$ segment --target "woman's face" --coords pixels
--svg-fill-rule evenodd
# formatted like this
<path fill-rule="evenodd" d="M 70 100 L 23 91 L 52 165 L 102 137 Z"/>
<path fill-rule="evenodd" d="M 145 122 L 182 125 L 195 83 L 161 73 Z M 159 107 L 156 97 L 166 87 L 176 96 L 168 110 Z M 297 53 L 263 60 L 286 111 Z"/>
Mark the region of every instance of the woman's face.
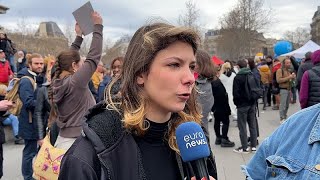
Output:
<path fill-rule="evenodd" d="M 5 35 L 1 33 L 0 34 L 0 39 L 5 39 Z"/>
<path fill-rule="evenodd" d="M 72 66 L 73 66 L 73 69 L 75 73 L 79 68 L 81 68 L 85 60 L 85 58 L 81 58 L 79 62 L 77 63 L 74 62 Z"/>
<path fill-rule="evenodd" d="M 112 70 L 113 76 L 119 76 L 121 72 L 122 68 L 122 62 L 118 60 L 114 61 L 114 62 L 112 66 Z"/>
<path fill-rule="evenodd" d="M 139 76 L 137 80 L 138 84 L 142 85 L 145 93 L 148 98 L 148 111 L 154 112 L 158 112 L 167 114 L 173 112 L 177 112 L 182 111 L 185 107 L 186 103 L 190 96 L 193 88 L 195 80 L 194 75 L 194 68 L 196 63 L 195 58 L 192 47 L 188 44 L 179 41 L 172 44 L 168 47 L 158 52 L 153 61 L 149 70 L 148 74 L 146 73 Z"/>

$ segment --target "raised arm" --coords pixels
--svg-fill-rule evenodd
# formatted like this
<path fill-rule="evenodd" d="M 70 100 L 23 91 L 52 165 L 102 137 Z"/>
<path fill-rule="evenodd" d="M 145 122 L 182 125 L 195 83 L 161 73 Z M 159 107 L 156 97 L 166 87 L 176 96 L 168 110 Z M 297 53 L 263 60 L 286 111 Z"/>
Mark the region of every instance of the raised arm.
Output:
<path fill-rule="evenodd" d="M 76 38 L 72 44 L 71 43 L 70 50 L 74 50 L 79 51 L 82 43 L 83 42 L 82 33 L 82 32 L 79 25 L 78 24 L 77 22 L 75 25 L 75 26 Z"/>
<path fill-rule="evenodd" d="M 86 59 L 81 67 L 75 73 L 72 77 L 71 82 L 76 86 L 82 88 L 87 88 L 88 84 L 89 80 L 90 81 L 93 74 L 96 70 L 98 64 L 100 60 L 102 51 L 102 45 L 103 37 L 102 33 L 103 29 L 102 20 L 101 16 L 96 12 L 95 11 L 92 15 L 92 16 L 94 23 L 93 35 L 91 44 L 90 49 L 86 58 Z"/>

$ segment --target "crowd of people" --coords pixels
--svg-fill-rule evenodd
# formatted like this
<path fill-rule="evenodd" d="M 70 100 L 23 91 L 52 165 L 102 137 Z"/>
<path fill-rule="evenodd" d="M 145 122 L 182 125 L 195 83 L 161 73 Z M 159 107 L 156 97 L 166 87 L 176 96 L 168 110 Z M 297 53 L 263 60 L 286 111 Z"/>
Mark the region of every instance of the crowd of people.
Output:
<path fill-rule="evenodd" d="M 236 144 L 228 138 L 230 119 L 236 121 L 239 131 L 240 146 L 232 150 L 237 153 L 256 153 L 248 165 L 242 167 L 249 179 L 261 179 L 266 176 L 276 176 L 272 172 L 280 171 L 287 176 L 298 173 L 300 177 L 307 177 L 303 171 L 309 171 L 303 168 L 309 164 L 318 146 L 311 145 L 317 140 L 320 94 L 320 51 L 306 53 L 305 58 L 299 65 L 294 57 L 286 57 L 280 60 L 271 56 L 260 59 L 241 59 L 236 62 L 227 60 L 221 65 L 214 64 L 206 51 L 199 49 L 199 35 L 194 31 L 187 28 L 174 26 L 163 23 L 155 23 L 143 26 L 137 30 L 130 42 L 125 57 L 115 57 L 107 69 L 101 61 L 103 34 L 103 21 L 99 13 L 93 12 L 92 17 L 94 25 L 89 53 L 84 57 L 80 56 L 79 50 L 84 39 L 79 24 L 75 25 L 76 38 L 69 49 L 62 52 L 57 56 L 44 56 L 35 52 L 17 51 L 15 45 L 4 32 L 0 32 L 0 163 L 0 179 L 2 175 L 3 152 L 2 145 L 5 141 L 3 126 L 11 125 L 16 144 L 24 144 L 22 155 L 22 175 L 25 180 L 33 180 L 33 161 L 44 141 L 45 136 L 49 135 L 51 145 L 65 151 L 58 175 L 60 180 L 73 179 L 196 179 L 196 170 L 193 163 L 183 162 L 180 156 L 175 136 L 176 129 L 181 123 L 191 121 L 201 124 L 208 139 L 208 133 L 214 133 L 216 137 L 214 143 L 224 148 L 232 148 Z M 282 125 L 259 146 L 258 103 L 262 103 L 262 112 L 269 108 L 279 112 L 279 121 Z M 217 179 L 217 168 L 212 151 L 206 161 L 206 167 L 212 179 Z M 295 104 L 298 97 L 303 111 L 288 118 L 287 114 L 290 103 Z M 209 114 L 214 116 L 214 132 L 209 132 Z M 18 100 L 9 99 L 17 93 Z M 293 143 L 297 149 L 288 151 Z M 299 147 L 305 150 L 301 155 Z M 303 123 L 297 123 L 300 119 L 304 119 Z"/>

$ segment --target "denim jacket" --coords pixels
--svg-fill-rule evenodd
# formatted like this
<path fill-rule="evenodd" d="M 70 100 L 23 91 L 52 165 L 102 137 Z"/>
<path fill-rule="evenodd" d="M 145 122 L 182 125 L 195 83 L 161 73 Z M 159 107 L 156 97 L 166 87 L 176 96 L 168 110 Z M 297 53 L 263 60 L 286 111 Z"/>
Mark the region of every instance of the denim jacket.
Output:
<path fill-rule="evenodd" d="M 269 137 L 265 139 L 256 153 L 252 158 L 247 166 L 241 166 L 242 170 L 246 175 L 248 180 L 277 179 L 303 180 L 309 180 L 320 179 L 320 104 L 317 104 L 294 114 Z"/>

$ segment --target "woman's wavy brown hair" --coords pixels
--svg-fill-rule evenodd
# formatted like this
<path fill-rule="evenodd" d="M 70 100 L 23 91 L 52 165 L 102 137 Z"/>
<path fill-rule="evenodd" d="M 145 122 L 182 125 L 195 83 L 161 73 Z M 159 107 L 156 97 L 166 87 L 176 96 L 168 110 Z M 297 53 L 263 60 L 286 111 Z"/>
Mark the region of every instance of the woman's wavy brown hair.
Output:
<path fill-rule="evenodd" d="M 127 130 L 134 132 L 139 136 L 143 136 L 145 132 L 148 128 L 148 124 L 145 120 L 145 116 L 147 113 L 148 102 L 147 98 L 143 93 L 143 87 L 137 84 L 137 77 L 144 73 L 148 74 L 152 63 L 155 57 L 159 51 L 165 49 L 173 43 L 179 41 L 187 43 L 193 48 L 193 53 L 196 54 L 200 38 L 196 32 L 191 29 L 183 27 L 177 27 L 163 23 L 155 23 L 150 25 L 144 26 L 138 29 L 131 40 L 126 54 L 124 59 L 122 72 L 119 77 L 122 81 L 121 94 L 122 94 L 121 111 L 124 117 L 123 121 Z M 196 90 L 193 88 L 190 98 L 187 102 L 184 110 L 175 114 L 177 114 L 176 118 L 171 119 L 169 123 L 168 136 L 167 136 L 169 145 L 173 150 L 179 153 L 176 141 L 175 132 L 176 128 L 183 122 L 193 121 L 201 125 L 201 116 L 200 109 L 196 101 Z M 110 104 L 110 98 L 109 100 L 109 106 Z M 115 108 L 117 106 L 111 106 Z M 116 78 L 113 82 L 117 80 Z"/>

